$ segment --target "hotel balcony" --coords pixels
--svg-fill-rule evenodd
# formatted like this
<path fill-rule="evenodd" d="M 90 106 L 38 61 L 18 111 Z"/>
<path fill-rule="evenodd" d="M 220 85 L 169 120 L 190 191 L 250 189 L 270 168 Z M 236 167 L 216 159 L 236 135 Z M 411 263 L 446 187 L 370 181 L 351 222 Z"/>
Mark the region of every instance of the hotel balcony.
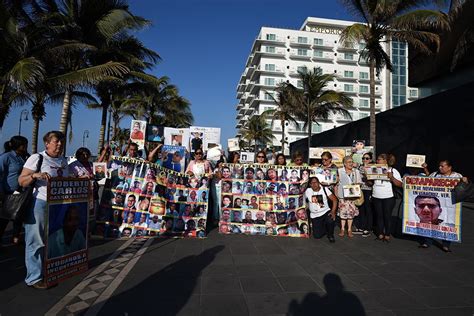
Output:
<path fill-rule="evenodd" d="M 286 43 L 286 38 L 278 36 L 275 36 L 273 39 L 264 35 L 265 36 L 260 36 L 256 38 L 256 42 L 264 44 L 279 45 L 285 45 Z"/>
<path fill-rule="evenodd" d="M 324 41 L 322 45 L 320 44 L 313 43 L 313 45 L 312 45 L 314 49 L 326 50 L 330 50 L 332 51 L 334 47 L 333 45 L 325 42 Z"/>
<path fill-rule="evenodd" d="M 270 52 L 265 50 L 263 51 L 255 51 L 256 56 L 270 57 L 277 58 L 285 58 L 285 53 L 287 52 L 283 49 L 275 49 L 274 52 Z"/>
<path fill-rule="evenodd" d="M 337 47 L 337 51 L 346 52 L 354 52 L 354 53 L 358 52 L 358 49 L 353 46 L 345 46 L 341 45 Z"/>
<path fill-rule="evenodd" d="M 362 92 L 360 91 L 358 92 L 360 96 L 366 97 L 370 97 L 370 87 L 369 90 L 366 92 Z M 376 90 L 375 93 L 375 97 L 381 97 L 382 93 L 381 92 Z"/>
<path fill-rule="evenodd" d="M 349 82 L 356 82 L 357 80 L 357 78 L 355 77 L 349 77 L 339 76 L 336 78 L 338 81 Z"/>
<path fill-rule="evenodd" d="M 284 76 L 285 74 L 285 70 L 279 67 L 276 67 L 272 70 L 269 69 L 265 69 L 265 67 L 260 66 L 255 69 L 255 73 L 273 75 L 280 75 Z"/>
<path fill-rule="evenodd" d="M 327 62 L 332 63 L 334 59 L 334 55 L 331 53 L 322 53 L 324 54 L 320 55 L 313 54 L 312 59 L 314 61 Z"/>
<path fill-rule="evenodd" d="M 294 59 L 311 60 L 311 51 L 308 51 L 307 50 L 306 55 L 302 54 L 298 54 L 296 50 L 291 50 L 290 53 L 290 58 Z"/>
<path fill-rule="evenodd" d="M 306 39 L 306 43 L 305 41 L 298 41 L 298 39 L 296 38 L 291 38 L 290 41 L 290 46 L 295 47 L 304 47 L 310 49 L 312 45 L 309 40 L 310 39 Z"/>
<path fill-rule="evenodd" d="M 355 59 L 348 59 L 342 58 L 338 58 L 337 61 L 339 63 L 352 64 L 356 65 L 358 61 L 358 60 L 354 58 Z"/>

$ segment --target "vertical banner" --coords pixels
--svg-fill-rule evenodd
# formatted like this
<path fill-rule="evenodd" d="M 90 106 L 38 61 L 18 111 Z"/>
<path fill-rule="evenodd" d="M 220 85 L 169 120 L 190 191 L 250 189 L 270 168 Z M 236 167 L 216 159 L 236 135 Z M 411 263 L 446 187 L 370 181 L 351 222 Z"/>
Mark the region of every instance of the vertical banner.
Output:
<path fill-rule="evenodd" d="M 99 229 L 96 233 L 108 237 L 150 236 L 171 237 L 205 237 L 206 223 L 208 208 L 209 180 L 208 176 L 193 177 L 156 165 L 133 159 L 118 157 L 113 157 L 115 169 L 111 174 L 111 179 L 107 183 L 100 206 L 97 220 Z"/>
<path fill-rule="evenodd" d="M 74 275 L 84 272 L 88 269 L 88 247 L 87 243 L 88 229 L 89 197 L 92 193 L 90 181 L 76 178 L 52 178 L 48 184 L 47 198 L 48 206 L 46 214 L 46 223 L 45 232 L 46 238 L 44 268 L 44 280 L 49 285 L 56 284 Z"/>
<path fill-rule="evenodd" d="M 145 142 L 146 126 L 147 125 L 146 121 L 133 120 L 131 121 L 130 136 L 130 140 L 135 143 L 137 144 L 139 149 L 144 149 Z"/>
<path fill-rule="evenodd" d="M 461 180 L 450 178 L 416 177 L 405 177 L 404 182 L 404 204 L 403 227 L 403 233 L 457 242 L 461 242 L 461 203 L 452 204 L 452 191 L 456 185 Z"/>
<path fill-rule="evenodd" d="M 304 197 L 304 192 L 309 174 L 309 169 L 298 167 L 279 167 L 267 164 L 226 164 L 222 167 L 221 218 L 219 225 L 219 232 L 225 234 L 274 235 L 296 237 L 308 237 L 308 222 Z"/>
<path fill-rule="evenodd" d="M 219 128 L 205 127 L 191 126 L 189 130 L 190 130 L 190 145 L 191 153 L 198 149 L 203 149 L 201 150 L 206 151 L 210 148 L 216 147 L 220 143 L 221 129 Z"/>
<path fill-rule="evenodd" d="M 164 130 L 164 138 L 165 136 L 164 143 L 165 145 L 178 146 L 184 146 L 189 152 L 190 148 L 189 145 L 190 141 L 190 137 L 189 128 L 175 128 L 165 127 Z"/>

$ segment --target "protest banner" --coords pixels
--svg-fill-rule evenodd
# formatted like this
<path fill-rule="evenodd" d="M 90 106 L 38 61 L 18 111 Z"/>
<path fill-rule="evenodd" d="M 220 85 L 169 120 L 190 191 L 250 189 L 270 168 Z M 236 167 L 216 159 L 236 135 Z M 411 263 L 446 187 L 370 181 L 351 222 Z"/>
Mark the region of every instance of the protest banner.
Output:
<path fill-rule="evenodd" d="M 421 155 L 407 154 L 406 161 L 406 167 L 423 168 L 422 166 L 425 162 L 426 157 L 425 155 Z"/>
<path fill-rule="evenodd" d="M 368 180 L 388 180 L 387 171 L 388 173 L 388 166 L 383 164 L 369 164 L 371 165 L 364 166 L 365 175 Z"/>
<path fill-rule="evenodd" d="M 53 178 L 48 182 L 47 195 L 47 205 L 45 233 L 45 259 L 43 264 L 44 280 L 48 285 L 54 285 L 68 278 L 86 271 L 88 268 L 88 243 L 87 245 L 88 227 L 89 199 L 92 194 L 91 185 L 91 181 L 77 178 Z"/>
<path fill-rule="evenodd" d="M 222 168 L 221 211 L 219 226 L 219 232 L 225 234 L 273 235 L 296 237 L 308 237 L 308 220 L 306 212 L 306 205 L 304 198 L 305 183 L 309 177 L 309 169 L 301 167 L 285 167 L 266 164 L 224 164 Z"/>
<path fill-rule="evenodd" d="M 156 125 L 152 125 L 148 124 L 147 126 L 147 130 L 146 137 L 147 142 L 162 143 L 163 143 L 164 139 L 164 127 L 162 126 Z"/>
<path fill-rule="evenodd" d="M 240 155 L 240 160 L 238 160 L 242 163 L 254 163 L 255 161 L 255 153 L 253 152 L 241 152 Z"/>
<path fill-rule="evenodd" d="M 327 152 L 331 153 L 332 159 L 332 163 L 333 163 L 340 168 L 343 164 L 343 158 L 346 156 L 351 155 L 351 151 L 352 147 L 322 147 L 316 148 L 310 148 L 309 154 L 309 158 L 312 159 L 321 159 L 321 157 L 322 153 L 327 151 Z"/>
<path fill-rule="evenodd" d="M 228 151 L 231 152 L 238 151 L 240 150 L 239 143 L 239 138 L 232 138 L 228 139 Z"/>
<path fill-rule="evenodd" d="M 184 146 L 163 145 L 162 150 L 162 165 L 166 168 L 178 172 L 184 172 L 185 166 L 185 150 L 186 150 Z"/>
<path fill-rule="evenodd" d="M 449 178 L 419 177 L 410 176 L 404 178 L 404 201 L 403 224 L 403 233 L 457 242 L 461 242 L 461 203 L 452 204 L 452 191 L 461 179 Z"/>
<path fill-rule="evenodd" d="M 189 128 L 176 128 L 164 127 L 164 138 L 165 136 L 164 144 L 166 145 L 179 146 L 184 146 L 189 152 L 190 148 L 189 146 L 190 140 Z"/>
<path fill-rule="evenodd" d="M 338 170 L 335 168 L 326 168 L 316 167 L 312 167 L 308 170 L 310 170 L 310 175 L 313 176 L 317 177 L 321 183 L 326 184 L 334 184 L 337 182 Z"/>
<path fill-rule="evenodd" d="M 205 237 L 206 222 L 208 209 L 208 188 L 209 180 L 208 176 L 196 177 L 191 177 L 185 174 L 168 169 L 156 164 L 147 163 L 140 160 L 121 157 L 113 157 L 111 178 L 106 185 L 97 217 L 97 234 L 109 237 L 126 237 L 133 236 L 144 237 L 148 236 L 171 237 Z"/>
<path fill-rule="evenodd" d="M 130 140 L 135 143 L 137 144 L 139 149 L 143 149 L 145 145 L 145 141 L 146 125 L 147 125 L 146 121 L 133 120 L 131 121 L 130 136 Z"/>
<path fill-rule="evenodd" d="M 189 128 L 190 132 L 190 144 L 191 152 L 193 152 L 197 149 L 201 148 L 203 151 L 207 151 L 207 150 L 216 146 L 220 144 L 221 130 L 220 128 L 192 126 Z"/>

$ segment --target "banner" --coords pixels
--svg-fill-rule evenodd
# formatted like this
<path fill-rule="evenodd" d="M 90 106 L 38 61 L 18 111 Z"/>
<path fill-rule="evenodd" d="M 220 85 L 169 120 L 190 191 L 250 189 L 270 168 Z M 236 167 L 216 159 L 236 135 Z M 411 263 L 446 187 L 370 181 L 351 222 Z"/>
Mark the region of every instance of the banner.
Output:
<path fill-rule="evenodd" d="M 445 240 L 457 242 L 461 242 L 461 203 L 452 204 L 452 192 L 455 186 L 461 180 L 450 178 L 416 177 L 404 177 L 404 203 L 403 226 L 403 233 Z"/>
<path fill-rule="evenodd" d="M 308 221 L 304 196 L 305 184 L 309 177 L 309 169 L 300 167 L 287 167 L 264 164 L 224 164 L 222 168 L 221 199 L 221 213 L 219 227 L 219 232 L 225 234 L 235 234 L 272 235 L 298 237 L 308 237 Z"/>
<path fill-rule="evenodd" d="M 130 136 L 130 140 L 135 143 L 137 144 L 139 149 L 144 149 L 145 141 L 146 125 L 147 125 L 146 121 L 133 120 L 131 121 Z"/>
<path fill-rule="evenodd" d="M 191 126 L 189 130 L 190 132 L 190 143 L 191 153 L 198 149 L 202 149 L 203 151 L 207 151 L 207 150 L 216 146 L 220 144 L 221 130 L 220 128 L 206 127 Z"/>
<path fill-rule="evenodd" d="M 310 176 L 316 176 L 322 184 L 327 185 L 335 184 L 337 181 L 338 173 L 338 169 L 336 168 L 328 168 L 314 167 L 310 167 Z"/>
<path fill-rule="evenodd" d="M 98 234 L 108 237 L 150 236 L 173 237 L 205 237 L 206 223 L 208 208 L 208 189 L 209 179 L 206 175 L 200 178 L 193 177 L 153 164 L 139 160 L 120 157 L 113 157 L 111 178 L 106 184 L 97 218 Z"/>
<path fill-rule="evenodd" d="M 365 175 L 368 180 L 388 180 L 388 174 L 387 176 L 388 171 L 388 167 L 387 165 L 379 164 L 369 164 L 371 165 L 364 166 Z"/>
<path fill-rule="evenodd" d="M 184 146 L 189 151 L 190 136 L 189 132 L 189 128 L 176 128 L 164 127 L 164 144 L 166 145 L 179 146 Z"/>
<path fill-rule="evenodd" d="M 45 259 L 43 264 L 44 276 L 45 282 L 49 285 L 54 285 L 70 277 L 86 271 L 88 268 L 88 247 L 87 242 L 88 228 L 89 199 L 92 194 L 91 185 L 91 181 L 77 178 L 53 178 L 48 182 L 47 197 L 47 204 L 45 235 Z"/>

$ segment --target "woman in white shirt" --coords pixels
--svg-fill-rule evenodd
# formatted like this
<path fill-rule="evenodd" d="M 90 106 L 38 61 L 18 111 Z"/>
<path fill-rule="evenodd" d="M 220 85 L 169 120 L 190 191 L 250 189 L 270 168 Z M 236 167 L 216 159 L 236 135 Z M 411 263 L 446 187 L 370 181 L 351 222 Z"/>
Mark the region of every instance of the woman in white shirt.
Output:
<path fill-rule="evenodd" d="M 377 240 L 388 241 L 390 240 L 391 228 L 391 216 L 395 203 L 395 199 L 392 186 L 402 187 L 402 180 L 400 174 L 393 166 L 395 163 L 395 157 L 390 154 L 380 154 L 377 158 L 377 164 L 383 164 L 388 165 L 387 180 L 374 180 L 374 183 L 372 193 L 372 198 L 377 220 Z"/>

